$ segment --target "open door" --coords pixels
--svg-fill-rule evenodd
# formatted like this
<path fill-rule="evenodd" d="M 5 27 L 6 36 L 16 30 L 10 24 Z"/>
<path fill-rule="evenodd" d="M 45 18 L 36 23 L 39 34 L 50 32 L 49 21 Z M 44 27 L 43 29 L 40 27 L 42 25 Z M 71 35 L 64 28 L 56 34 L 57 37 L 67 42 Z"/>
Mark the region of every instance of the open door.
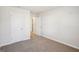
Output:
<path fill-rule="evenodd" d="M 41 33 L 42 28 L 41 21 L 40 17 L 38 16 L 33 16 L 32 19 L 32 35 L 40 35 Z"/>

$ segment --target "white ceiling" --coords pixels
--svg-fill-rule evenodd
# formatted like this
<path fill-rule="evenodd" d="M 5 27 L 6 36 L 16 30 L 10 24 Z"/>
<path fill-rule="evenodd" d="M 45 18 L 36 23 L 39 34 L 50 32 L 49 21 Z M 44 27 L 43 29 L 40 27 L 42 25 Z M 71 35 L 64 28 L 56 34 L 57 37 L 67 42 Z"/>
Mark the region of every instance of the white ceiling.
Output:
<path fill-rule="evenodd" d="M 29 10 L 33 13 L 38 13 L 36 14 L 41 13 L 47 11 L 51 9 L 53 9 L 57 7 L 55 6 L 19 6 L 19 7 Z"/>

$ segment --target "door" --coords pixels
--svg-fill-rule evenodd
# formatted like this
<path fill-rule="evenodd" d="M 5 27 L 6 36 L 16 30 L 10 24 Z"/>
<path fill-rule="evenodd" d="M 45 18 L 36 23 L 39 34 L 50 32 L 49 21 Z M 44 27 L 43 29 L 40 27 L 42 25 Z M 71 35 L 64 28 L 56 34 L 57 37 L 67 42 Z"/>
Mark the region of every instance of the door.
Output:
<path fill-rule="evenodd" d="M 29 29 L 28 26 L 29 28 L 29 24 L 27 23 L 30 23 L 25 21 L 30 19 L 27 18 L 27 17 L 26 13 L 18 11 L 13 11 L 9 14 L 11 14 L 11 26 L 12 34 L 12 38 L 15 42 L 16 41 L 26 40 L 28 34 L 29 36 L 29 33 L 27 33 Z"/>
<path fill-rule="evenodd" d="M 32 21 L 32 30 L 34 34 L 40 35 L 41 34 L 42 24 L 41 26 L 42 21 L 41 23 L 41 18 L 38 16 L 33 16 Z"/>

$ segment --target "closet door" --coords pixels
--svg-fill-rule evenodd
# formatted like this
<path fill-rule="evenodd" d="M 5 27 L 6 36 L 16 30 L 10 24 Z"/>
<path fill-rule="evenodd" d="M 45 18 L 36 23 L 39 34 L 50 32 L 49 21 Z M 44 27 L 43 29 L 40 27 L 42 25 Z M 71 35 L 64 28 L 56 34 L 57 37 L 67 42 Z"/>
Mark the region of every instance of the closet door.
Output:
<path fill-rule="evenodd" d="M 10 12 L 11 18 L 11 26 L 12 34 L 12 38 L 14 41 L 18 41 L 25 40 L 30 37 L 26 37 L 29 36 L 29 23 L 26 21 L 29 20 L 26 12 L 18 9 L 15 10 L 13 10 Z"/>

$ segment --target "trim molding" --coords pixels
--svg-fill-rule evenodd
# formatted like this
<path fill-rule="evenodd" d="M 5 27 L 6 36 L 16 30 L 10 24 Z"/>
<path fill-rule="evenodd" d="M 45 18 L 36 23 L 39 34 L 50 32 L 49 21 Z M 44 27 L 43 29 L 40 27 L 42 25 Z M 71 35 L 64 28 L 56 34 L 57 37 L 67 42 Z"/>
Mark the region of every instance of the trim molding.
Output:
<path fill-rule="evenodd" d="M 26 40 L 29 40 L 30 38 L 27 39 L 27 38 L 23 40 L 13 41 L 8 43 L 2 44 L 0 46 L 1 47 L 12 44 L 14 44 L 14 43 Z"/>
<path fill-rule="evenodd" d="M 58 40 L 57 41 L 54 37 L 52 40 L 52 38 L 45 35 L 40 35 L 42 36 L 49 39 L 57 42 L 65 45 L 71 47 L 79 50 L 79 47 L 75 46 L 65 42 Z"/>

